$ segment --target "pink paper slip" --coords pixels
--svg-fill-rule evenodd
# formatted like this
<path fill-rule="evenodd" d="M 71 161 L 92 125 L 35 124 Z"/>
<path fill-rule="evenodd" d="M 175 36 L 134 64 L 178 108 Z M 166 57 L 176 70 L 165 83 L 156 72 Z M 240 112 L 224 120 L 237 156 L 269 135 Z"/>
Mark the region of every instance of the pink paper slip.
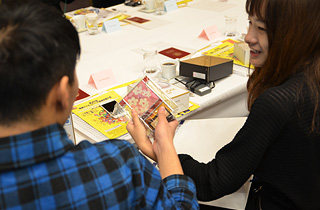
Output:
<path fill-rule="evenodd" d="M 216 25 L 212 25 L 214 26 L 211 26 L 203 30 L 199 36 L 199 38 L 203 38 L 208 40 L 210 41 L 216 38 L 220 37 L 220 34 Z"/>
<path fill-rule="evenodd" d="M 93 85 L 97 89 L 101 89 L 106 87 L 111 86 L 116 84 L 116 81 L 114 76 L 112 70 L 108 69 L 109 70 L 106 70 L 92 74 L 91 75 L 88 83 Z"/>

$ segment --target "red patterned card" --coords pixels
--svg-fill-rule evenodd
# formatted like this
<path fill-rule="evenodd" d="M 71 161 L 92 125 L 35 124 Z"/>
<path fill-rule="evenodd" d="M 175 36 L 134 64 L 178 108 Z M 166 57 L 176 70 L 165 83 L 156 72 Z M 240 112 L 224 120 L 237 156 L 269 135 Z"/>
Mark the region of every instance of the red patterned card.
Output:
<path fill-rule="evenodd" d="M 184 51 L 177 49 L 173 47 L 166 49 L 159 52 L 159 53 L 164 55 L 173 59 L 180 58 L 184 57 L 190 54 L 189 52 Z"/>
<path fill-rule="evenodd" d="M 141 24 L 146 22 L 151 21 L 143 18 L 137 17 L 133 17 L 131 18 L 127 18 L 127 20 L 137 23 Z"/>

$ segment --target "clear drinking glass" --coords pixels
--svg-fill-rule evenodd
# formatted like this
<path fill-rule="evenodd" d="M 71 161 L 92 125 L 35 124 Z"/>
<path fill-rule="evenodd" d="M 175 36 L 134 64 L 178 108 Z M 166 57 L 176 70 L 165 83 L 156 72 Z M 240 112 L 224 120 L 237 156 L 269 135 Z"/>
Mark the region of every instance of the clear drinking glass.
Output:
<path fill-rule="evenodd" d="M 237 16 L 227 16 L 226 14 L 225 19 L 225 35 L 228 36 L 236 36 L 237 34 Z"/>
<path fill-rule="evenodd" d="M 97 14 L 95 13 L 91 13 L 84 15 L 86 16 L 86 20 L 88 32 L 89 35 L 93 35 L 98 34 L 99 30 L 98 32 L 98 23 Z"/>
<path fill-rule="evenodd" d="M 155 13 L 153 14 L 158 15 L 163 15 L 165 13 L 164 8 L 164 0 L 155 0 Z"/>

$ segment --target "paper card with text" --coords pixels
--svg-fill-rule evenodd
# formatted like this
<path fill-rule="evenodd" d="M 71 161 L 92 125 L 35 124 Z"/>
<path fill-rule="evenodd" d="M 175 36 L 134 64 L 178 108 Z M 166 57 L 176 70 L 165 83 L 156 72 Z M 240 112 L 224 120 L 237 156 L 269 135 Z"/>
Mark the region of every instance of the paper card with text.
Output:
<path fill-rule="evenodd" d="M 165 6 L 165 8 L 166 12 L 170 12 L 178 9 L 178 7 L 176 1 L 177 0 L 168 0 L 164 2 Z"/>
<path fill-rule="evenodd" d="M 106 87 L 111 86 L 116 84 L 116 81 L 114 76 L 112 70 L 108 69 L 103 71 L 91 74 L 90 78 L 88 83 L 93 85 L 97 89 L 101 89 Z"/>
<path fill-rule="evenodd" d="M 173 47 L 169 47 L 171 48 L 168 48 L 159 52 L 159 54 L 160 54 L 164 55 L 173 59 L 179 58 L 179 59 L 186 56 L 190 54 L 191 53 L 181 50 L 177 49 Z"/>
<path fill-rule="evenodd" d="M 110 19 L 112 20 L 108 20 L 103 22 L 102 31 L 109 33 L 116 31 L 122 30 L 121 29 L 120 23 L 118 19 Z"/>
<path fill-rule="evenodd" d="M 199 36 L 199 38 L 203 38 L 208 40 L 210 41 L 219 37 L 220 37 L 220 34 L 216 25 L 214 25 L 204 29 Z"/>

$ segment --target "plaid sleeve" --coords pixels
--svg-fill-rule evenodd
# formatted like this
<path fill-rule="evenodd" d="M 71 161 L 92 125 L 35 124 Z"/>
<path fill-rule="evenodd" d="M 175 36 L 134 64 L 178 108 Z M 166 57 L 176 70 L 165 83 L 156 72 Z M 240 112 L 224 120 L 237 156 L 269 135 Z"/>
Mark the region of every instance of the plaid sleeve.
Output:
<path fill-rule="evenodd" d="M 146 203 L 146 208 L 161 209 L 199 209 L 196 197 L 196 189 L 194 183 L 191 178 L 184 175 L 173 175 L 169 176 L 162 180 L 159 172 L 146 158 L 141 155 L 141 159 L 142 171 L 144 179 L 144 192 Z"/>
<path fill-rule="evenodd" d="M 167 188 L 170 193 L 177 202 L 178 200 L 179 208 L 182 209 L 199 209 L 199 206 L 196 197 L 196 188 L 192 179 L 189 177 L 185 175 L 181 175 L 175 174 L 177 175 L 172 175 L 165 178 L 163 181 Z"/>

